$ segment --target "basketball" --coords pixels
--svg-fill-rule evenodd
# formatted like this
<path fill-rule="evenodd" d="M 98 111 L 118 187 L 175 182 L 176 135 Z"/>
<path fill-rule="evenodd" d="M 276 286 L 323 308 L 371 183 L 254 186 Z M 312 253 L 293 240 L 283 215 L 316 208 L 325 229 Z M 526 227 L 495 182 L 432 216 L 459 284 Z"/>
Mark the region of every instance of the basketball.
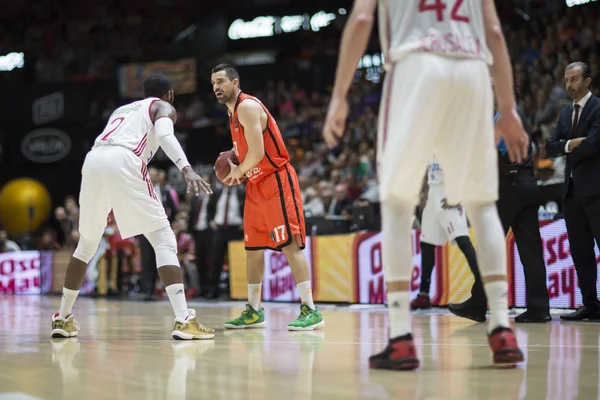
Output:
<path fill-rule="evenodd" d="M 214 170 L 217 177 L 220 181 L 224 183 L 223 181 L 229 174 L 231 170 L 228 160 L 231 160 L 234 164 L 239 165 L 239 162 L 233 150 L 229 150 L 220 154 L 216 161 L 214 165 Z M 242 181 L 247 178 L 243 177 Z"/>

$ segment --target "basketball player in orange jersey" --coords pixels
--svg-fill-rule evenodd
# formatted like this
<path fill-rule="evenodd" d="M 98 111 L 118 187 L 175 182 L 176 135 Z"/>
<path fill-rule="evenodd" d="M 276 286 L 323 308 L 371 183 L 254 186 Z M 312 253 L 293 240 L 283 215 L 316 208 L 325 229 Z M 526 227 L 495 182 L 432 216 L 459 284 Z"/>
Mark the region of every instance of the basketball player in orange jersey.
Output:
<path fill-rule="evenodd" d="M 407 370 L 417 368 L 419 363 L 411 333 L 409 314 L 409 287 L 412 267 L 411 224 L 414 207 L 417 203 L 423 174 L 428 161 L 435 154 L 445 172 L 445 186 L 448 204 L 464 203 L 476 235 L 478 264 L 481 270 L 491 313 L 487 336 L 495 364 L 514 364 L 524 359 L 508 320 L 508 291 L 504 234 L 495 206 L 498 195 L 497 152 L 495 148 L 493 119 L 490 113 L 493 103 L 490 73 L 494 79 L 496 96 L 500 109 L 496 126 L 498 135 L 504 139 L 512 162 L 519 162 L 527 155 L 528 139 L 514 106 L 513 81 L 509 57 L 493 0 L 356 0 L 342 37 L 336 79 L 324 129 L 324 138 L 330 147 L 335 146 L 344 132 L 348 109 L 346 98 L 357 65 L 366 48 L 373 24 L 375 8 L 379 4 L 379 36 L 384 52 L 387 72 L 379 117 L 378 138 L 378 169 L 382 210 L 382 258 L 387 290 L 390 336 L 387 348 L 369 359 L 371 368 Z"/>
<path fill-rule="evenodd" d="M 320 310 L 314 305 L 307 261 L 302 251 L 305 246 L 305 228 L 303 207 L 298 179 L 276 122 L 264 105 L 257 98 L 241 92 L 239 75 L 235 67 L 228 64 L 219 64 L 212 69 L 211 83 L 218 102 L 228 106 L 233 148 L 240 163 L 238 167 L 230 161 L 231 171 L 224 182 L 231 185 L 238 184 L 244 175 L 248 178 L 244 211 L 244 225 L 248 287 L 248 303 L 240 317 L 225 323 L 225 327 L 231 329 L 258 328 L 266 326 L 264 310 L 260 305 L 264 266 L 264 249 L 283 251 L 290 265 L 302 301 L 300 316 L 288 325 L 288 330 L 313 330 L 324 325 Z"/>

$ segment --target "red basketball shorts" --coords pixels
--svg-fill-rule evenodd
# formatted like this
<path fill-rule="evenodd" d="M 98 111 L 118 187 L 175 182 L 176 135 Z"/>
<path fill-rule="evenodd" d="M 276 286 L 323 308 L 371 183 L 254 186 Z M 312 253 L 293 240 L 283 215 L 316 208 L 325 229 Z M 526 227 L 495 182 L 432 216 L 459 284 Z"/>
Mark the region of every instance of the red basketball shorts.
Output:
<path fill-rule="evenodd" d="M 270 249 L 278 251 L 291 244 L 294 237 L 302 250 L 305 246 L 305 228 L 304 213 L 300 189 L 297 175 L 292 165 L 286 164 L 277 171 L 263 178 L 255 183 L 248 183 L 246 189 L 246 199 L 244 207 L 244 220 L 245 246 L 246 250 L 257 250 Z"/>

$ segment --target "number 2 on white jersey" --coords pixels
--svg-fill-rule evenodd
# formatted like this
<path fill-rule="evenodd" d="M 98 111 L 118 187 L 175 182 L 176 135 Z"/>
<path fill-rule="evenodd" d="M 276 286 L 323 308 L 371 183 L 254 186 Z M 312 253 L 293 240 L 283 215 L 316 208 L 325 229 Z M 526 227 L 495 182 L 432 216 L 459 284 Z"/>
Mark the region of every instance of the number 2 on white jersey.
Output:
<path fill-rule="evenodd" d="M 436 12 L 437 22 L 443 22 L 444 18 L 443 12 L 447 7 L 447 3 L 454 3 L 451 10 L 450 17 L 452 21 L 464 22 L 468 23 L 470 21 L 469 16 L 459 15 L 459 10 L 464 0 L 451 0 L 447 1 L 441 0 L 420 0 L 419 7 L 419 12 L 434 11 Z"/>
<path fill-rule="evenodd" d="M 125 118 L 126 117 L 118 117 L 108 123 L 106 129 L 112 128 L 107 133 L 102 136 L 100 140 L 105 141 L 106 141 L 111 134 L 119 128 L 119 127 L 123 122 Z"/>

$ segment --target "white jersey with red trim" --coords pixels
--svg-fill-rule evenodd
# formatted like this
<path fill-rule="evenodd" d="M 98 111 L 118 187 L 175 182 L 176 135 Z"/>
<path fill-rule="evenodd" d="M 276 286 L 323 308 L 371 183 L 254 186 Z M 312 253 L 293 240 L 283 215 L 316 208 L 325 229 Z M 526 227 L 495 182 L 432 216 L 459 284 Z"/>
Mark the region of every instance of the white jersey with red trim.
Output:
<path fill-rule="evenodd" d="M 152 104 L 161 99 L 152 97 L 137 101 L 127 104 L 118 108 L 112 113 L 104 130 L 96 139 L 93 147 L 108 145 L 119 146 L 124 147 L 130 150 L 143 161 L 148 163 L 156 153 L 159 147 L 159 142 L 156 137 L 151 110 Z"/>
<path fill-rule="evenodd" d="M 398 62 L 408 54 L 414 52 L 422 52 L 438 54 L 443 56 L 461 59 L 480 59 L 490 65 L 494 62 L 486 41 L 482 4 L 482 0 L 379 0 L 379 34 L 382 47 L 387 63 Z"/>

